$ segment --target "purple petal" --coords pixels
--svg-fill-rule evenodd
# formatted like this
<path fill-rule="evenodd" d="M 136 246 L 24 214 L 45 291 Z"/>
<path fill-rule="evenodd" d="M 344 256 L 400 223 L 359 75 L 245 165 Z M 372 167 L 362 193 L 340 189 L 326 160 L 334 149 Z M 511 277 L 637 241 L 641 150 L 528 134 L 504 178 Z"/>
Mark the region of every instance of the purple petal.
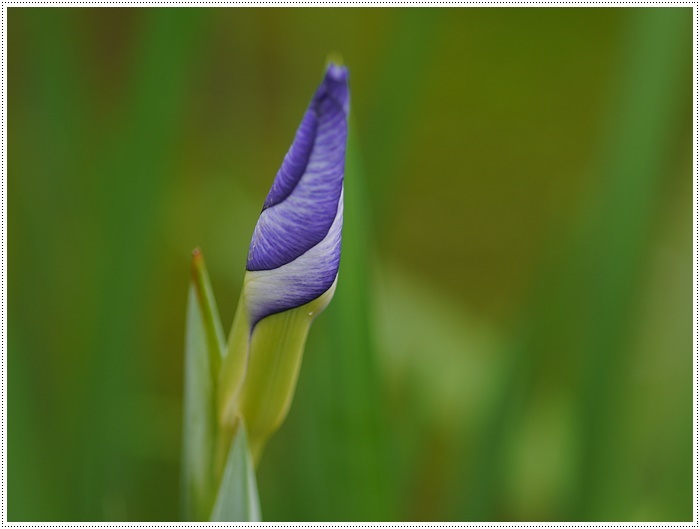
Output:
<path fill-rule="evenodd" d="M 341 237 L 343 218 L 342 192 L 336 216 L 328 233 L 322 241 L 297 259 L 278 268 L 270 270 L 250 271 L 246 272 L 245 287 L 251 330 L 259 320 L 270 315 L 301 306 L 318 298 L 332 286 L 337 276 L 340 257 Z"/>
<path fill-rule="evenodd" d="M 335 219 L 342 190 L 346 150 L 348 104 L 347 71 L 344 67 L 330 65 L 298 129 L 292 146 L 287 154 L 270 190 L 254 232 L 248 257 L 247 271 L 273 270 L 293 261 L 318 244 L 326 237 Z M 337 262 L 333 274 L 337 272 Z"/>

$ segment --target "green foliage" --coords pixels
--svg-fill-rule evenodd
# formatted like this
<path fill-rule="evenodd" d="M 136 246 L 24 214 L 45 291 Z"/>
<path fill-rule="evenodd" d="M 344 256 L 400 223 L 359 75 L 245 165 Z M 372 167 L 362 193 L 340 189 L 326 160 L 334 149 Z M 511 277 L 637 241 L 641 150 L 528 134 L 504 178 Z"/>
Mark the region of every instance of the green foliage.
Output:
<path fill-rule="evenodd" d="M 215 302 L 203 258 L 198 249 L 194 251 L 192 269 L 192 284 L 189 291 L 185 344 L 185 377 L 183 431 L 182 490 L 181 500 L 184 518 L 189 521 L 206 520 L 211 509 L 216 487 L 213 459 L 218 431 L 215 403 L 216 387 L 215 382 L 223 350 L 223 335 Z"/>
<path fill-rule="evenodd" d="M 260 517 L 255 476 L 243 423 L 237 423 L 233 439 L 228 428 L 220 425 L 218 418 L 217 382 L 222 358 L 225 354 L 225 343 L 218 312 L 204 261 L 200 250 L 194 250 L 192 262 L 192 284 L 190 288 L 187 313 L 185 352 L 185 375 L 181 499 L 184 519 L 190 521 L 259 521 Z"/>
<path fill-rule="evenodd" d="M 293 405 L 283 426 L 267 444 L 256 474 L 267 521 L 464 520 L 519 521 L 604 520 L 689 521 L 693 515 L 692 434 L 692 8 L 558 9 L 40 9 L 15 7 L 7 11 L 8 186 L 7 515 L 9 521 L 158 521 L 178 519 L 183 405 L 182 333 L 188 292 L 181 284 L 190 262 L 187 248 L 205 247 L 225 330 L 234 317 L 248 245 L 263 197 L 291 139 L 328 49 L 341 51 L 351 69 L 353 144 L 349 152 L 343 253 L 337 295 L 309 336 Z M 355 155 L 362 152 L 364 186 L 353 191 Z M 231 444 L 217 452 L 224 461 Z"/>
<path fill-rule="evenodd" d="M 212 404 L 213 391 L 205 332 L 198 298 L 194 287 L 191 287 L 188 304 L 185 356 L 185 374 L 183 431 L 182 490 L 181 500 L 183 508 L 184 519 L 190 521 L 201 520 L 211 508 L 210 500 L 215 487 L 212 471 L 213 466 L 212 457 L 214 452 L 216 435 L 216 418 Z"/>
<path fill-rule="evenodd" d="M 249 451 L 245 426 L 241 423 L 231 444 L 221 482 L 211 516 L 210 522 L 261 522 L 261 516 L 255 475 L 252 458 Z"/>

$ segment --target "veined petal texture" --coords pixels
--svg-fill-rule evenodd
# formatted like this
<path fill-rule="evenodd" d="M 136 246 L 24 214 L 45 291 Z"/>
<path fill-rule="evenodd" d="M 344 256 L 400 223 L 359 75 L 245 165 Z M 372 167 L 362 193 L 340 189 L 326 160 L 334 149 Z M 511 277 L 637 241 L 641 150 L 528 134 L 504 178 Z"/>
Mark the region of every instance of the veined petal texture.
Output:
<path fill-rule="evenodd" d="M 250 317 L 253 324 L 266 316 L 303 305 L 318 298 L 331 287 L 336 278 L 339 264 L 343 215 L 342 192 L 341 193 L 335 218 L 326 238 L 296 259 L 275 269 L 270 270 L 248 271 L 245 278 L 245 289 Z"/>
<path fill-rule="evenodd" d="M 343 183 L 347 137 L 347 123 L 349 103 L 347 69 L 331 64 L 328 69 L 305 114 L 291 146 L 273 183 L 254 231 L 247 261 L 246 296 L 252 326 L 266 316 L 303 305 L 317 298 L 331 287 L 337 275 L 341 244 Z"/>

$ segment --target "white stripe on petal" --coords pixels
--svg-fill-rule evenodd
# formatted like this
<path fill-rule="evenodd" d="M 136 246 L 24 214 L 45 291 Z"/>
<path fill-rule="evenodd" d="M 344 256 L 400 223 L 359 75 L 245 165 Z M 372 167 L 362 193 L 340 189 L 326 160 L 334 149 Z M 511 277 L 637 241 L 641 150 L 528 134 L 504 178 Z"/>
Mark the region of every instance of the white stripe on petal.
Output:
<path fill-rule="evenodd" d="M 295 308 L 318 298 L 331 287 L 337 275 L 340 252 L 341 235 L 343 219 L 343 192 L 341 191 L 336 214 L 332 224 L 326 236 L 317 244 L 293 261 L 272 270 L 247 271 L 244 284 L 245 294 L 251 324 L 251 328 L 261 319 L 272 314 Z"/>

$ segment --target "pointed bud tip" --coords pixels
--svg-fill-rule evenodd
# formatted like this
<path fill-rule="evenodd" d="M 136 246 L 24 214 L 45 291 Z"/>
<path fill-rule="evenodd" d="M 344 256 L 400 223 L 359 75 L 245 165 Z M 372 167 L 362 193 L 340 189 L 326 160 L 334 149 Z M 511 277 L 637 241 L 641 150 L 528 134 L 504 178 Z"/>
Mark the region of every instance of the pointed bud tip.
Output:
<path fill-rule="evenodd" d="M 342 61 L 336 60 L 332 60 L 327 64 L 326 78 L 335 82 L 342 82 L 347 81 L 348 75 L 348 71 L 346 67 L 342 65 Z"/>
<path fill-rule="evenodd" d="M 339 64 L 335 61 L 328 61 L 325 76 L 316 94 L 316 98 L 322 98 L 329 95 L 342 106 L 344 112 L 347 115 L 349 111 L 348 70 L 346 67 Z"/>

